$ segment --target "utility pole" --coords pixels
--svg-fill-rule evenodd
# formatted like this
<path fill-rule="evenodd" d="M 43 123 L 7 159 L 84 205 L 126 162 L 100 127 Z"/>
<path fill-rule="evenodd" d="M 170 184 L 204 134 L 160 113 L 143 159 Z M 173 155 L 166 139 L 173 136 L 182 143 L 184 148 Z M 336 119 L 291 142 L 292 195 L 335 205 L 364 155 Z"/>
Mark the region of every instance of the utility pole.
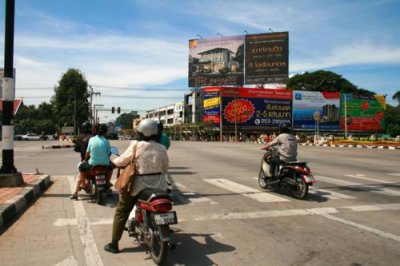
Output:
<path fill-rule="evenodd" d="M 13 110 L 15 95 L 15 83 L 13 67 L 14 43 L 14 30 L 15 8 L 15 0 L 6 0 L 5 12 L 5 34 L 4 65 L 4 76 L 2 80 L 3 87 L 2 90 L 3 112 L 2 123 L 3 121 L 2 130 L 2 141 L 3 145 L 2 154 L 2 166 L 0 170 L 0 186 L 18 186 L 23 184 L 22 174 L 18 172 L 14 165 L 14 114 Z"/>
<path fill-rule="evenodd" d="M 96 114 L 95 113 L 95 109 L 96 105 L 94 104 L 93 103 L 93 95 L 97 95 L 101 96 L 101 93 L 99 92 L 94 92 L 92 87 L 93 86 L 89 85 L 90 90 L 89 95 L 90 93 L 90 101 L 91 115 L 91 119 L 89 119 L 93 121 L 93 123 L 96 123 L 96 119 L 95 118 Z"/>

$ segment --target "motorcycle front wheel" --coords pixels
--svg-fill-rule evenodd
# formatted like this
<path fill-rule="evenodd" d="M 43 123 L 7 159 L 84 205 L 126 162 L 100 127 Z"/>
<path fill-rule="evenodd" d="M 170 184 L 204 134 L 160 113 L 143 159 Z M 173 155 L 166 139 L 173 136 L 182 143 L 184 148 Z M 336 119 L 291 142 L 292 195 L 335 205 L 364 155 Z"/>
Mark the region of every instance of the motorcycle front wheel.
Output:
<path fill-rule="evenodd" d="M 153 231 L 151 234 L 151 240 L 149 243 L 149 247 L 150 255 L 153 261 L 158 265 L 162 264 L 166 258 L 167 257 L 168 249 L 168 242 L 162 241 L 159 231 L 158 229 L 157 231 Z"/>
<path fill-rule="evenodd" d="M 291 192 L 294 197 L 298 199 L 303 199 L 307 196 L 309 187 L 309 185 L 305 183 L 303 179 L 300 177 L 296 177 L 295 182 L 296 184 L 292 186 Z"/>
<path fill-rule="evenodd" d="M 262 169 L 260 169 L 258 177 L 258 182 L 261 188 L 266 189 L 268 186 L 266 179 L 266 178 Z"/>

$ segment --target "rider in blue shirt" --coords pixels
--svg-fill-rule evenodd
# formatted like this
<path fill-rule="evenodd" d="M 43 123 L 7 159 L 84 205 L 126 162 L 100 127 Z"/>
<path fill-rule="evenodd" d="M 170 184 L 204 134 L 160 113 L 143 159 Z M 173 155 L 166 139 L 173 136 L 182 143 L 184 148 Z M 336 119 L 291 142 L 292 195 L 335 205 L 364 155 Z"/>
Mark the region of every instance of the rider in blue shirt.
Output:
<path fill-rule="evenodd" d="M 93 166 L 109 166 L 110 168 L 106 177 L 107 184 L 109 187 L 113 185 L 110 182 L 111 177 L 112 173 L 112 168 L 110 164 L 111 147 L 109 141 L 105 137 L 108 130 L 107 125 L 103 124 L 95 124 L 93 128 L 93 133 L 95 136 L 90 138 L 86 152 L 84 160 L 80 163 L 78 168 L 80 173 L 79 177 L 80 181 L 74 193 L 70 198 L 73 199 L 78 199 L 78 193 L 80 189 L 85 188 L 86 182 L 86 172 L 90 170 Z"/>

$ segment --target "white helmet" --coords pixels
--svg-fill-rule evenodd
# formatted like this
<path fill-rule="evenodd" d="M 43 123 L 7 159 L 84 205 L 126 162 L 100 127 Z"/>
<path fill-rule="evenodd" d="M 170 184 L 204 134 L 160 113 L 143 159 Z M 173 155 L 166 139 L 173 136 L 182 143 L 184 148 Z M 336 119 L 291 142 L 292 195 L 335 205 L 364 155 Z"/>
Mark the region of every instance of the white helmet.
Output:
<path fill-rule="evenodd" d="M 158 135 L 158 127 L 157 122 L 151 119 L 145 119 L 141 121 L 138 126 L 138 132 L 142 134 L 143 136 L 148 137 L 154 136 Z"/>

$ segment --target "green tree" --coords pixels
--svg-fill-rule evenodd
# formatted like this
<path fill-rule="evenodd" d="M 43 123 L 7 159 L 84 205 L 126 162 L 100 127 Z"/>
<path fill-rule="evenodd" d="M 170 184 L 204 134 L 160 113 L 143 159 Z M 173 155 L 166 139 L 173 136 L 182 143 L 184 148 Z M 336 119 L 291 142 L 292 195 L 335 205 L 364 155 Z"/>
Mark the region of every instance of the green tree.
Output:
<path fill-rule="evenodd" d="M 54 134 L 58 127 L 54 123 L 54 119 L 52 105 L 44 102 L 37 107 L 33 105 L 27 106 L 22 104 L 18 112 L 15 117 L 15 130 L 16 134 L 25 134 L 29 132 L 40 134 L 42 133 L 47 134 Z"/>
<path fill-rule="evenodd" d="M 342 76 L 330 71 L 319 70 L 314 72 L 306 72 L 302 74 L 298 74 L 290 78 L 287 83 L 287 87 L 294 90 L 315 91 L 338 91 L 348 93 L 376 94 L 372 92 L 361 88 L 359 88 L 353 84 Z"/>
<path fill-rule="evenodd" d="M 57 121 L 55 121 L 58 127 L 67 126 L 72 126 L 76 125 L 76 131 L 83 122 L 89 119 L 90 113 L 90 108 L 88 100 L 89 95 L 88 90 L 88 84 L 84 75 L 78 69 L 68 69 L 68 71 L 62 75 L 58 85 L 55 89 L 55 94 L 52 98 L 51 101 Z"/>
<path fill-rule="evenodd" d="M 386 133 L 392 135 L 390 136 L 395 136 L 400 135 L 400 116 L 399 109 L 390 105 L 387 105 L 386 116 L 386 124 L 387 122 L 386 129 Z"/>
<path fill-rule="evenodd" d="M 132 113 L 124 113 L 117 117 L 116 122 L 117 124 L 121 125 L 122 129 L 132 129 L 133 127 L 133 121 L 135 118 L 139 118 L 139 115 L 135 114 L 135 112 L 130 112 Z"/>

